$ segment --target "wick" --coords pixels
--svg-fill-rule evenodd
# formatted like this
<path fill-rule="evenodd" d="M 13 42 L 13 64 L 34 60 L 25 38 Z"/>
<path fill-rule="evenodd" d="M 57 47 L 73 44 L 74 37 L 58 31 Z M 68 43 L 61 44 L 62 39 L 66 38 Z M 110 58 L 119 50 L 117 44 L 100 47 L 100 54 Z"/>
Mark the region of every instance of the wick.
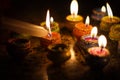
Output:
<path fill-rule="evenodd" d="M 110 21 L 112 21 L 112 17 L 110 17 Z"/>
<path fill-rule="evenodd" d="M 94 38 L 94 36 L 92 36 L 92 41 Z"/>
<path fill-rule="evenodd" d="M 101 53 L 103 50 L 103 46 L 101 46 L 101 51 L 100 49 Z"/>
<path fill-rule="evenodd" d="M 87 27 L 90 25 L 88 24 L 84 25 Z"/>
<path fill-rule="evenodd" d="M 51 33 L 50 33 L 48 33 L 48 37 L 50 37 L 51 39 L 52 35 Z"/>

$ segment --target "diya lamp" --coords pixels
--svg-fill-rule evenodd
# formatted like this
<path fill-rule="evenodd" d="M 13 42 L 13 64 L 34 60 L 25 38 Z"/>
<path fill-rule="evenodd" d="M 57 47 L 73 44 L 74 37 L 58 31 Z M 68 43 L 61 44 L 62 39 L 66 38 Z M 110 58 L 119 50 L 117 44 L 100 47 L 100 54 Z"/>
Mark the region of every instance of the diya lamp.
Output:
<path fill-rule="evenodd" d="M 60 32 L 59 24 L 55 21 L 54 22 L 54 18 L 52 16 L 50 19 L 50 27 L 52 32 Z M 47 22 L 43 22 L 39 24 L 41 25 L 41 26 L 45 28 L 47 28 L 46 23 Z"/>
<path fill-rule="evenodd" d="M 78 42 L 80 46 L 84 48 L 85 49 L 87 49 L 94 46 L 98 46 L 98 38 L 97 33 L 98 31 L 96 26 L 95 25 L 92 29 L 90 34 L 84 35 L 82 36 Z"/>
<path fill-rule="evenodd" d="M 70 47 L 65 44 L 64 44 L 60 43 L 62 44 L 57 44 L 49 45 L 48 48 L 48 56 L 47 54 L 48 59 L 52 61 L 54 64 L 59 65 L 63 63 L 69 59 L 70 59 L 71 55 L 70 51 Z"/>
<path fill-rule="evenodd" d="M 50 23 L 50 14 L 48 9 L 46 17 L 46 25 L 47 29 L 49 32 L 46 36 L 42 37 L 41 37 L 40 41 L 41 45 L 46 47 L 51 44 L 56 44 L 61 43 L 61 37 L 60 33 L 56 32 L 52 32 L 51 30 Z"/>
<path fill-rule="evenodd" d="M 6 49 L 8 53 L 13 59 L 18 60 L 20 61 L 25 59 L 25 58 L 31 51 L 31 41 L 28 39 L 24 39 L 26 38 L 22 39 L 24 38 L 10 38 L 10 40 L 9 38 L 6 46 Z"/>
<path fill-rule="evenodd" d="M 102 30 L 108 32 L 110 31 L 111 26 L 120 22 L 120 18 L 115 16 L 114 17 L 111 9 L 111 8 L 108 3 L 106 3 L 108 16 L 106 16 L 101 19 L 100 28 Z"/>
<path fill-rule="evenodd" d="M 90 23 L 90 19 L 88 15 L 86 18 L 85 24 L 82 22 L 76 23 L 74 28 L 73 31 L 73 35 L 79 40 L 81 36 L 85 35 L 90 34 L 90 33 L 92 29 L 92 25 L 88 24 Z"/>
<path fill-rule="evenodd" d="M 92 19 L 99 21 L 103 18 L 102 17 L 106 16 L 107 15 L 105 6 L 100 7 L 102 8 L 97 8 L 93 9 L 93 14 L 91 15 Z"/>
<path fill-rule="evenodd" d="M 72 0 L 70 6 L 70 11 L 71 15 L 68 15 L 66 18 L 67 22 L 66 27 L 67 25 L 68 29 L 73 30 L 74 26 L 77 22 L 83 22 L 83 17 L 79 15 L 78 14 L 78 5 L 79 7 L 77 0 Z"/>
<path fill-rule="evenodd" d="M 114 44 L 112 46 L 113 50 L 116 50 L 113 52 L 116 53 L 118 52 L 114 52 L 117 51 L 119 52 L 117 53 L 120 53 L 119 49 L 120 51 L 120 24 L 114 24 L 116 25 L 112 25 L 110 29 L 109 35 L 110 41 L 111 39 L 111 44 Z"/>
<path fill-rule="evenodd" d="M 104 35 L 101 35 L 98 39 L 98 43 L 99 47 L 94 47 L 88 48 L 88 57 L 87 55 L 86 61 L 90 66 L 91 68 L 96 70 L 97 69 L 101 69 L 105 67 L 106 64 L 107 66 L 107 62 L 108 63 L 110 58 L 110 54 L 109 50 L 105 48 L 107 43 L 107 41 Z"/>

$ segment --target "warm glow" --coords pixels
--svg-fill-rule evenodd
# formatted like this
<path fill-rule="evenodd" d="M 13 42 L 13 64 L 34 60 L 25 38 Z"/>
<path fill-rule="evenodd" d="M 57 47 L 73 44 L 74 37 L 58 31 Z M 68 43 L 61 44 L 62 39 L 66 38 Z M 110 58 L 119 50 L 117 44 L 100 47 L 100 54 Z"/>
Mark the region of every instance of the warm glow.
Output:
<path fill-rule="evenodd" d="M 108 16 L 111 18 L 113 18 L 113 15 L 112 10 L 109 4 L 107 3 L 106 3 Z"/>
<path fill-rule="evenodd" d="M 105 36 L 103 35 L 101 35 L 98 39 L 98 43 L 99 47 L 104 47 L 102 48 L 106 47 L 107 43 L 107 40 Z"/>
<path fill-rule="evenodd" d="M 54 20 L 52 16 L 50 19 L 51 24 L 52 23 L 53 23 Z"/>
<path fill-rule="evenodd" d="M 50 15 L 49 10 L 47 10 L 46 21 L 46 26 L 48 29 L 50 34 L 51 34 L 50 23 Z"/>
<path fill-rule="evenodd" d="M 71 15 L 76 16 L 77 16 L 78 12 L 78 4 L 77 0 L 72 0 L 70 7 L 70 9 Z"/>
<path fill-rule="evenodd" d="M 102 6 L 101 11 L 105 13 L 106 11 L 106 10 L 105 6 Z"/>
<path fill-rule="evenodd" d="M 90 21 L 90 19 L 88 15 L 86 18 L 85 24 L 88 25 L 89 25 Z"/>
<path fill-rule="evenodd" d="M 74 45 L 71 45 L 70 50 L 71 56 L 71 60 L 74 60 L 75 58 L 75 52 L 73 48 Z"/>
<path fill-rule="evenodd" d="M 91 37 L 96 37 L 98 31 L 96 26 L 92 28 L 91 33 Z"/>

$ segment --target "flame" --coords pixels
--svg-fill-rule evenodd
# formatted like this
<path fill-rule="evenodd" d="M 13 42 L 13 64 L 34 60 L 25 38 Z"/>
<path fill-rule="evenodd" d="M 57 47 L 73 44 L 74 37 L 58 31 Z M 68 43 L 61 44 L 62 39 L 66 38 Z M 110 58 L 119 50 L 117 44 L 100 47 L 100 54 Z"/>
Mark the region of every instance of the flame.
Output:
<path fill-rule="evenodd" d="M 106 10 L 105 6 L 102 6 L 101 11 L 105 13 L 106 11 Z"/>
<path fill-rule="evenodd" d="M 103 35 L 101 35 L 98 39 L 98 43 L 99 47 L 106 47 L 107 43 L 107 40 L 105 36 Z"/>
<path fill-rule="evenodd" d="M 108 16 L 111 18 L 113 18 L 113 15 L 112 10 L 109 4 L 107 3 L 106 3 Z"/>
<path fill-rule="evenodd" d="M 54 21 L 53 17 L 51 17 L 50 20 L 51 23 L 55 22 Z"/>
<path fill-rule="evenodd" d="M 91 33 L 91 37 L 96 37 L 98 31 L 96 26 L 92 28 Z"/>
<path fill-rule="evenodd" d="M 50 14 L 49 10 L 47 10 L 46 19 L 46 26 L 48 29 L 50 34 L 51 34 L 50 21 Z"/>
<path fill-rule="evenodd" d="M 72 0 L 70 7 L 70 9 L 71 15 L 76 16 L 77 16 L 78 12 L 78 4 L 77 0 Z"/>
<path fill-rule="evenodd" d="M 90 19 L 88 15 L 86 18 L 85 24 L 88 25 L 89 25 L 90 21 Z"/>

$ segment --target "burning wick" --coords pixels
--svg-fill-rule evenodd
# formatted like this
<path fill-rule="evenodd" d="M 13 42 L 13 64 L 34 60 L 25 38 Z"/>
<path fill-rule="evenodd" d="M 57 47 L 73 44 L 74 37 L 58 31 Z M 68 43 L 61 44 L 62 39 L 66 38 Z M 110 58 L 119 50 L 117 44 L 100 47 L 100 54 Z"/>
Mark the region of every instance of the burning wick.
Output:
<path fill-rule="evenodd" d="M 52 35 L 51 33 L 50 33 L 48 33 L 48 37 L 50 37 L 51 39 Z"/>
<path fill-rule="evenodd" d="M 100 51 L 102 52 L 104 47 L 102 45 Z"/>

